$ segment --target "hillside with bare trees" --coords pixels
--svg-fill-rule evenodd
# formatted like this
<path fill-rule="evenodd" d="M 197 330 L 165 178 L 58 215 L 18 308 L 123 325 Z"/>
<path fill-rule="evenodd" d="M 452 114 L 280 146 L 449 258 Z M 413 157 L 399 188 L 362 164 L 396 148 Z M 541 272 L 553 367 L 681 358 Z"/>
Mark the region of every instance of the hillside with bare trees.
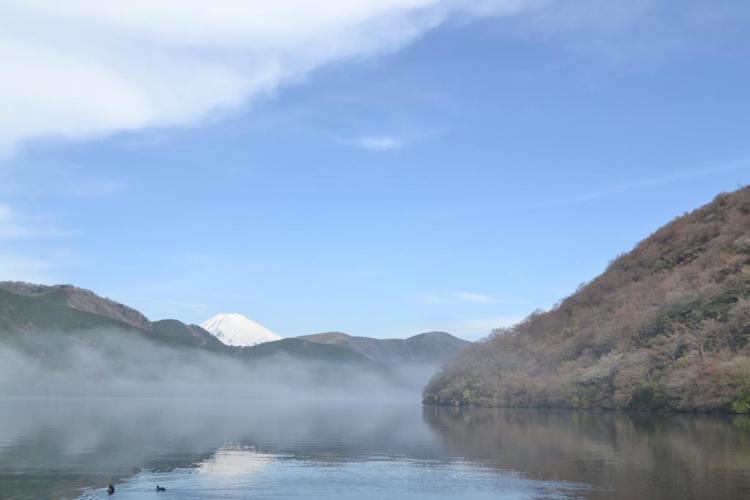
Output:
<path fill-rule="evenodd" d="M 711 203 L 671 222 L 610 264 L 606 271 L 549 311 L 534 314 L 513 328 L 494 331 L 487 339 L 471 346 L 433 378 L 423 392 L 426 404 L 530 407 L 601 408 L 610 409 L 750 412 L 750 187 L 732 193 L 719 195 Z"/>

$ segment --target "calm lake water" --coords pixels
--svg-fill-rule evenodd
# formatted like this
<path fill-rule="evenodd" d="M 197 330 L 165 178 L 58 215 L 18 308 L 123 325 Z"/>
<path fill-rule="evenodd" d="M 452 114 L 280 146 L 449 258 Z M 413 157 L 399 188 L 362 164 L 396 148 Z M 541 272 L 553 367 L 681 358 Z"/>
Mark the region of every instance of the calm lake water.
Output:
<path fill-rule="evenodd" d="M 104 489 L 111 481 L 116 487 L 114 498 L 332 499 L 417 498 L 452 499 L 612 498 L 619 499 L 729 499 L 750 498 L 750 418 L 737 416 L 633 415 L 555 411 L 489 410 L 422 407 L 416 403 L 361 403 L 343 402 L 287 404 L 214 400 L 64 399 L 56 400 L 0 400 L 0 499 L 108 498 Z M 168 489 L 161 494 L 153 491 L 158 483 Z"/>

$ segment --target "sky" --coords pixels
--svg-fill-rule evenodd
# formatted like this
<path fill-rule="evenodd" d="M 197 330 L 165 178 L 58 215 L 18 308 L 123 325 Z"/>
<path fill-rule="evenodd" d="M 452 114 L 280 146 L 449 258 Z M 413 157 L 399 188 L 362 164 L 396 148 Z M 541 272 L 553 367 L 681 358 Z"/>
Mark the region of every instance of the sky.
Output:
<path fill-rule="evenodd" d="M 173 318 L 196 324 L 220 312 L 240 312 L 285 337 L 333 330 L 375 337 L 401 337 L 442 329 L 472 340 L 520 320 L 534 310 L 550 308 L 661 225 L 750 180 L 750 4 L 742 0 L 634 0 L 626 3 L 597 0 L 389 0 L 242 2 L 142 1 L 93 3 L 8 0 L 0 6 L 0 216 L 0 279 L 75 284 L 136 308 L 152 319 Z"/>

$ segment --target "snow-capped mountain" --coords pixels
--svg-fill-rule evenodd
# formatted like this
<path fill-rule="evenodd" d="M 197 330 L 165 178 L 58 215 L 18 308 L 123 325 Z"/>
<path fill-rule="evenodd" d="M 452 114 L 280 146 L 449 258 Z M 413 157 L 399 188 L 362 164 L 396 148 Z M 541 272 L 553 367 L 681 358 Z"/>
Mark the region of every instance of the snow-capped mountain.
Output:
<path fill-rule="evenodd" d="M 282 337 L 274 333 L 257 323 L 238 313 L 223 313 L 216 315 L 200 324 L 200 326 L 209 332 L 226 345 L 235 346 L 251 346 L 266 342 L 278 340 Z"/>

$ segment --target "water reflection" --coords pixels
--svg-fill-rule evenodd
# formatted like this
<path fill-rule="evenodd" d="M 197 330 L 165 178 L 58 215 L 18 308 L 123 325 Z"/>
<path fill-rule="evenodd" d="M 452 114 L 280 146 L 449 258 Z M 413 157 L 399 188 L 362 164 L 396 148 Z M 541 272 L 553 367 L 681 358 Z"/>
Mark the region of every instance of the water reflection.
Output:
<path fill-rule="evenodd" d="M 151 497 L 155 484 L 163 484 L 182 498 L 283 498 L 304 495 L 309 498 L 381 498 L 385 497 L 484 498 L 742 498 L 750 492 L 750 424 L 741 418 L 630 415 L 421 407 L 414 403 L 371 403 L 337 402 L 294 404 L 213 400 L 100 399 L 0 400 L 0 498 L 71 498 L 83 494 L 90 498 L 106 497 L 102 490 L 110 482 L 117 484 L 117 498 Z"/>
<path fill-rule="evenodd" d="M 443 439 L 449 453 L 464 456 L 471 460 L 489 463 L 500 469 L 520 470 L 532 477 L 588 483 L 593 487 L 583 495 L 589 498 L 648 498 L 677 499 L 700 498 L 725 499 L 746 498 L 750 495 L 750 432 L 746 427 L 746 417 L 596 413 L 585 412 L 475 409 L 471 410 L 425 407 L 424 419 Z"/>
<path fill-rule="evenodd" d="M 181 467 L 188 467 L 212 457 L 216 451 L 226 445 L 253 446 L 271 453 L 285 454 L 325 461 L 342 461 L 348 457 L 376 453 L 386 450 L 406 452 L 407 443 L 430 434 L 421 422 L 415 406 L 405 413 L 402 405 L 363 409 L 356 404 L 286 405 L 213 400 L 62 399 L 49 401 L 21 400 L 0 402 L 0 497 L 6 497 L 13 481 L 35 484 L 36 498 L 55 497 L 78 486 L 103 486 L 142 469 L 166 471 Z M 428 446 L 423 453 L 434 453 Z M 413 438 L 404 440 L 404 433 Z"/>

